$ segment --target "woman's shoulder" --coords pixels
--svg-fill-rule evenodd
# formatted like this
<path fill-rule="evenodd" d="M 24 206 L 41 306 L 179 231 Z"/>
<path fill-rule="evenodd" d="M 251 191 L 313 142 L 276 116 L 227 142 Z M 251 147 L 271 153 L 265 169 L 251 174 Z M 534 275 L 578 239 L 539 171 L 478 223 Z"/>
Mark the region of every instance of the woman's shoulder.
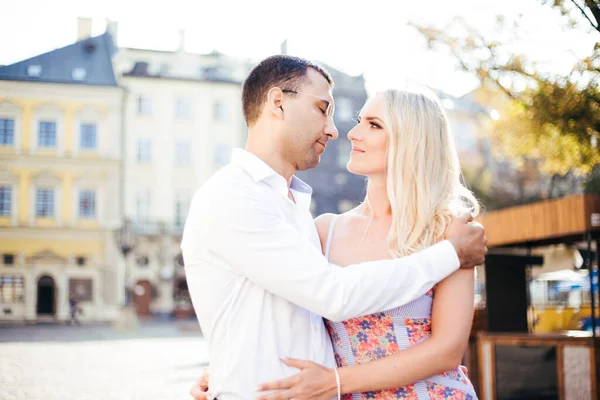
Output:
<path fill-rule="evenodd" d="M 358 216 L 355 208 L 346 212 L 340 214 L 330 213 L 321 214 L 315 218 L 315 224 L 320 237 L 326 239 L 329 232 L 332 221 L 335 217 L 337 219 L 336 224 L 342 220 L 346 221 L 350 218 Z"/>
<path fill-rule="evenodd" d="M 334 217 L 341 215 L 339 214 L 330 213 L 326 213 L 320 215 L 315 218 L 315 224 L 320 237 L 322 242 L 326 240 L 331 223 Z"/>
<path fill-rule="evenodd" d="M 330 224 L 333 218 L 340 215 L 341 214 L 329 213 L 325 213 L 316 217 L 314 220 L 317 227 L 322 226 L 324 226 Z"/>
<path fill-rule="evenodd" d="M 345 225 L 352 217 L 357 215 L 356 208 L 340 214 L 328 213 L 322 214 L 315 218 L 315 223 L 323 251 L 324 253 L 327 246 L 327 241 L 331 227 L 332 222 L 335 217 L 336 219 L 336 226 L 340 224 Z"/>

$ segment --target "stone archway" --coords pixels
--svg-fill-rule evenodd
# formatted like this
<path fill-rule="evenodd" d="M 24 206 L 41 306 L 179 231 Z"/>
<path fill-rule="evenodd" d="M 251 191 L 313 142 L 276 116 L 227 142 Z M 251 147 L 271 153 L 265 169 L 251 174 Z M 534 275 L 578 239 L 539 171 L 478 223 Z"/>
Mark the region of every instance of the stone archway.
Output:
<path fill-rule="evenodd" d="M 37 286 L 37 302 L 36 309 L 37 315 L 44 316 L 54 316 L 56 312 L 56 293 L 57 295 L 56 285 L 54 280 L 51 276 L 47 275 L 43 275 L 38 279 Z"/>

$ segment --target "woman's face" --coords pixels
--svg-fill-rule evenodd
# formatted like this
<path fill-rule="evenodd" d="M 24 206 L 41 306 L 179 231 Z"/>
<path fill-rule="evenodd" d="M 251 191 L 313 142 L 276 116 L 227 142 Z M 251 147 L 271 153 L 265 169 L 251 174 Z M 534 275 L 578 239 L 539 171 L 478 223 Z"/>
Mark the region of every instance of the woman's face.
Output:
<path fill-rule="evenodd" d="M 383 95 L 379 94 L 366 102 L 361 112 L 356 126 L 349 131 L 348 137 L 352 145 L 352 149 L 347 167 L 348 171 L 354 174 L 371 177 L 379 175 L 385 176 L 387 161 L 387 152 L 389 141 L 388 127 L 384 123 L 384 118 L 385 109 Z"/>

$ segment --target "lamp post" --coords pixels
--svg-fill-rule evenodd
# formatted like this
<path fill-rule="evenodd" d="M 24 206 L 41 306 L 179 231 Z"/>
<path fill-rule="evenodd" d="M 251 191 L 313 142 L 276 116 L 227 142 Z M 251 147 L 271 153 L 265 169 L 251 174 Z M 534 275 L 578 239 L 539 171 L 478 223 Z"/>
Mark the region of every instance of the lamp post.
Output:
<path fill-rule="evenodd" d="M 115 329 L 123 331 L 129 331 L 137 329 L 138 323 L 137 314 L 133 305 L 132 292 L 130 285 L 130 270 L 128 260 L 128 256 L 134 247 L 134 233 L 131 227 L 131 221 L 126 218 L 122 226 L 116 233 L 116 241 L 122 253 L 125 264 L 125 274 L 124 278 L 125 284 L 125 300 L 124 305 L 121 309 L 119 317 L 115 325 Z"/>

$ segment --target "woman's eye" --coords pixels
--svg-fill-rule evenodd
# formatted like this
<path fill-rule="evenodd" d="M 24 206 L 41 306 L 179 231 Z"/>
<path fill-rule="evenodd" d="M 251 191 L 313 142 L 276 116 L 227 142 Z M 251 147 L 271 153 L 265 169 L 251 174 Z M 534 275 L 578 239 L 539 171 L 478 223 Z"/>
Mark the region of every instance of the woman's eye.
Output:
<path fill-rule="evenodd" d="M 372 122 L 371 121 L 370 126 L 378 129 L 381 129 L 381 126 L 376 123 Z"/>

